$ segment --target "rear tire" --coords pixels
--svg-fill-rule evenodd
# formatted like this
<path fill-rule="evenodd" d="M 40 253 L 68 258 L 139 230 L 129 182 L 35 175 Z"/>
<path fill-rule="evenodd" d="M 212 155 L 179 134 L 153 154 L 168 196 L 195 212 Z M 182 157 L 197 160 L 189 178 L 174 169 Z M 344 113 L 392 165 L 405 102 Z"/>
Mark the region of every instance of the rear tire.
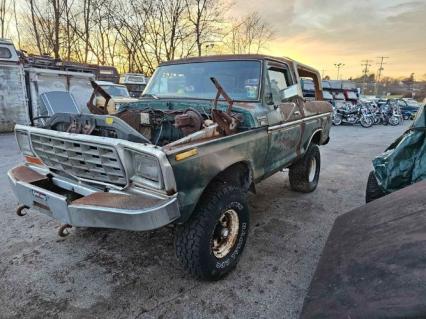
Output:
<path fill-rule="evenodd" d="M 360 121 L 361 125 L 365 128 L 368 128 L 372 126 L 373 125 L 373 121 L 372 119 L 368 117 L 368 118 L 361 117 Z"/>
<path fill-rule="evenodd" d="M 369 174 L 367 183 L 366 192 L 366 203 L 370 202 L 386 195 L 386 193 L 382 191 L 378 184 L 377 180 L 375 176 L 374 171 L 371 171 Z"/>
<path fill-rule="evenodd" d="M 216 182 L 209 186 L 205 193 L 202 197 L 192 217 L 182 226 L 177 229 L 175 241 L 176 253 L 178 259 L 189 273 L 200 279 L 211 281 L 218 280 L 226 275 L 236 266 L 244 248 L 248 234 L 249 226 L 249 211 L 246 200 L 246 193 L 240 188 L 230 184 Z"/>
<path fill-rule="evenodd" d="M 304 156 L 297 162 L 290 167 L 289 172 L 289 179 L 291 188 L 295 191 L 300 192 L 306 193 L 311 192 L 315 190 L 318 184 L 320 171 L 320 153 L 318 145 L 315 144 L 311 144 L 308 149 Z"/>

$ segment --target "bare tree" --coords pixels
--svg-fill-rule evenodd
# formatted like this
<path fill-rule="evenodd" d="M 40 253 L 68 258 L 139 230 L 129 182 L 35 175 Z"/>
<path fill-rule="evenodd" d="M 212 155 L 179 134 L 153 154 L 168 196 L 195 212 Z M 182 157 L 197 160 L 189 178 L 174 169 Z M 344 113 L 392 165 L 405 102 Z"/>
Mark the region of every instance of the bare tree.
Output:
<path fill-rule="evenodd" d="M 198 56 L 202 55 L 203 46 L 209 43 L 219 42 L 222 32 L 221 24 L 223 23 L 223 13 L 226 9 L 226 5 L 220 0 L 186 0 L 188 19 L 192 25 L 194 32 L 195 40 L 194 38 Z"/>
<path fill-rule="evenodd" d="M 1 38 L 4 38 L 5 36 L 7 24 L 6 23 L 6 14 L 8 2 L 7 4 L 6 0 L 0 0 L 0 32 Z"/>
<path fill-rule="evenodd" d="M 128 67 L 129 72 L 140 72 L 144 73 L 147 69 L 151 73 L 155 67 L 156 62 L 154 61 L 155 55 L 151 47 L 156 48 L 159 41 L 156 36 L 152 36 L 154 27 L 148 28 L 147 26 L 151 19 L 150 16 L 154 9 L 154 5 L 152 1 L 140 1 L 136 0 L 129 3 L 125 2 L 120 3 L 117 11 L 119 14 L 113 15 L 113 21 L 115 29 L 119 37 L 120 42 L 122 46 L 122 52 L 119 56 Z M 153 42 L 152 47 L 147 45 L 148 38 Z"/>
<path fill-rule="evenodd" d="M 191 38 L 192 34 L 191 26 L 187 18 L 187 9 L 185 0 L 157 0 L 139 1 L 135 0 L 128 4 L 123 2 L 119 11 L 124 14 L 114 14 L 113 18 L 116 30 L 120 37 L 121 44 L 125 49 L 128 59 L 129 70 L 143 72 L 152 73 L 156 65 L 162 62 L 190 55 L 194 50 L 194 42 Z"/>
<path fill-rule="evenodd" d="M 158 27 L 157 31 L 162 43 L 161 46 L 161 54 L 159 64 L 163 59 L 168 61 L 175 59 L 178 48 L 185 45 L 185 41 L 190 37 L 190 31 L 186 23 L 184 14 L 186 9 L 185 4 L 185 0 L 158 0 L 159 5 L 157 13 L 158 23 Z M 189 48 L 189 52 L 184 53 L 183 47 L 181 47 L 181 52 L 178 57 L 189 55 L 191 48 Z M 154 25 L 155 21 L 153 21 Z"/>
<path fill-rule="evenodd" d="M 231 29 L 225 41 L 225 45 L 233 54 L 252 53 L 259 53 L 260 50 L 265 48 L 269 41 L 273 40 L 274 32 L 270 26 L 270 25 L 263 21 L 259 14 L 255 12 L 248 15 L 241 20 L 238 20 L 231 25 Z"/>
<path fill-rule="evenodd" d="M 63 9 L 60 0 L 51 0 L 49 1 L 52 7 L 53 11 L 53 32 L 54 36 L 53 41 L 53 52 L 55 59 L 59 59 L 60 57 L 60 23 L 62 11 Z"/>
<path fill-rule="evenodd" d="M 34 32 L 34 36 L 37 48 L 39 52 L 39 54 L 43 54 L 40 35 L 38 29 L 39 26 L 37 22 L 38 18 L 36 16 L 36 5 L 35 0 L 28 0 L 29 2 L 30 11 L 31 17 L 31 26 L 33 27 L 30 29 Z"/>
<path fill-rule="evenodd" d="M 61 27 L 61 23 L 62 15 L 64 10 L 63 1 L 59 0 L 47 0 L 43 1 L 31 0 L 27 0 L 29 4 L 31 25 L 30 32 L 32 32 L 34 36 L 36 44 L 40 54 L 48 53 L 48 54 L 52 53 L 56 59 L 60 59 L 61 43 L 61 38 L 62 34 Z"/>
<path fill-rule="evenodd" d="M 17 0 L 14 0 L 13 3 L 13 13 L 15 25 L 16 30 L 15 28 L 18 44 L 18 47 L 20 50 L 21 46 L 21 37 L 19 25 L 18 23 L 17 8 L 16 4 Z"/>
<path fill-rule="evenodd" d="M 206 53 L 202 50 L 213 43 L 223 43 L 228 51 L 235 53 L 256 53 L 263 49 L 272 38 L 273 33 L 268 24 L 264 22 L 258 14 L 254 13 L 232 23 L 226 23 L 223 13 L 227 11 L 226 0 L 44 0 L 25 0 L 29 10 L 23 12 L 21 26 L 24 49 L 36 50 L 41 54 L 51 54 L 56 58 L 62 57 L 68 60 L 75 60 L 81 62 L 115 65 L 122 71 L 139 72 L 151 74 L 160 62 Z M 16 0 L 0 0 L 1 1 L 18 1 Z"/>

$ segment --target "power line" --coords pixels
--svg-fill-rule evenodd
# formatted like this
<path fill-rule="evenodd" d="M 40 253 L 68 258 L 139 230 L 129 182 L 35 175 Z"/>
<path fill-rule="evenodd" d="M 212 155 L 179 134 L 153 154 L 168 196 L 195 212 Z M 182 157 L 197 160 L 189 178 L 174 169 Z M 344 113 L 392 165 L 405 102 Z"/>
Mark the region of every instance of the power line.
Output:
<path fill-rule="evenodd" d="M 363 68 L 363 78 L 364 94 L 365 94 L 367 83 L 367 78 L 369 70 L 371 60 L 367 59 L 361 61 L 361 65 Z"/>
<path fill-rule="evenodd" d="M 379 67 L 377 73 L 377 78 L 375 82 L 375 95 L 379 94 L 378 93 L 378 84 L 380 81 L 383 70 L 384 70 L 383 65 L 387 64 L 388 63 L 384 62 L 385 59 L 389 59 L 390 58 L 385 56 L 381 56 L 376 58 L 381 60 L 380 61 L 380 62 L 375 64 L 379 65 Z"/>
<path fill-rule="evenodd" d="M 363 67 L 363 71 L 362 71 L 364 75 L 364 79 L 366 78 L 369 71 L 369 67 L 371 66 L 370 62 L 372 62 L 371 60 L 368 59 L 360 61 L 362 62 L 361 66 Z"/>

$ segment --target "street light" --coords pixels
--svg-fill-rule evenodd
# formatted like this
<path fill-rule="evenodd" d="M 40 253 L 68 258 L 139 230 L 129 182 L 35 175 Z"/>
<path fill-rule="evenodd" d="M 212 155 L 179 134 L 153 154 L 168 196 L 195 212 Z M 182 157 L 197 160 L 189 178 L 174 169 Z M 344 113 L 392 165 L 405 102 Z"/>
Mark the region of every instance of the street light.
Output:
<path fill-rule="evenodd" d="M 340 69 L 344 67 L 346 65 L 343 63 L 337 63 L 333 65 L 337 68 L 337 80 L 339 80 L 340 70 Z"/>

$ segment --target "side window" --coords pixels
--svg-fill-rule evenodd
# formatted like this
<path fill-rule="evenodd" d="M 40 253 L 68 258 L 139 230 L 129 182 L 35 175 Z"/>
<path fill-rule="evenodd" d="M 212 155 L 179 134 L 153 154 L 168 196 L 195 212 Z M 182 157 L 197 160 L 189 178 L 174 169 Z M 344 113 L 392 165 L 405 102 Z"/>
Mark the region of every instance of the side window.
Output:
<path fill-rule="evenodd" d="M 265 88 L 267 93 L 271 93 L 274 104 L 278 104 L 282 102 L 283 92 L 288 86 L 292 85 L 291 78 L 287 69 L 282 68 L 284 69 L 272 67 L 268 69 L 269 84 L 269 88 Z"/>
<path fill-rule="evenodd" d="M 10 59 L 12 56 L 11 52 L 8 48 L 2 47 L 0 47 L 0 58 L 6 59 Z"/>

